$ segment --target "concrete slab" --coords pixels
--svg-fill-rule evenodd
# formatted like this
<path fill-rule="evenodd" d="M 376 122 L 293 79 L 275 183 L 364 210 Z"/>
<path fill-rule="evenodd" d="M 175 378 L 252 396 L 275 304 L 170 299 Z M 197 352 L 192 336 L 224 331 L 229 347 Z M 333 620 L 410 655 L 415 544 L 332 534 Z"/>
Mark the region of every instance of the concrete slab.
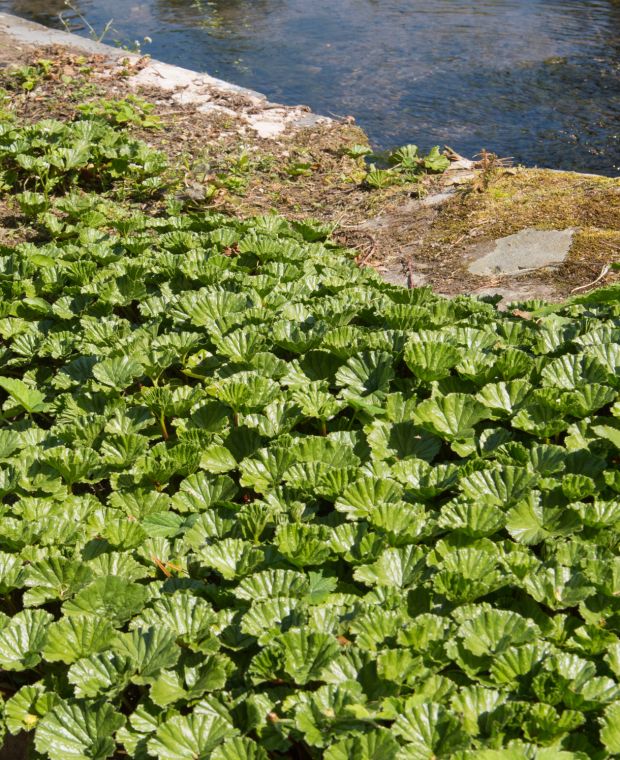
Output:
<path fill-rule="evenodd" d="M 560 264 L 565 260 L 569 253 L 575 229 L 571 228 L 562 230 L 541 230 L 534 228 L 527 228 L 517 233 L 495 241 L 490 252 L 488 243 L 473 251 L 475 259 L 467 268 L 470 273 L 483 276 L 495 275 L 516 275 Z"/>

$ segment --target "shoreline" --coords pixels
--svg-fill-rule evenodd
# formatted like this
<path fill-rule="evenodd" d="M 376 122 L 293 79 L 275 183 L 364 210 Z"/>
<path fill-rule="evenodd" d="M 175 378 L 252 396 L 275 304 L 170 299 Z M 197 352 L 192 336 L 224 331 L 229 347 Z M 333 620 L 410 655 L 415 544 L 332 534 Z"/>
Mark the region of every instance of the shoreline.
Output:
<path fill-rule="evenodd" d="M 359 251 L 358 262 L 375 268 L 389 281 L 405 285 L 429 285 L 442 294 L 501 295 L 506 300 L 561 299 L 597 280 L 604 267 L 620 258 L 620 180 L 591 174 L 507 167 L 490 155 L 477 163 L 455 159 L 443 175 L 423 177 L 420 182 L 369 191 L 363 184 L 365 160 L 346 156 L 352 147 L 369 144 L 365 133 L 348 119 L 340 121 L 312 113 L 307 107 L 271 103 L 264 95 L 201 73 L 168 64 L 0 12 L 0 61 L 6 67 L 26 65 L 39 57 L 53 57 L 61 68 L 57 81 L 42 82 L 37 92 L 46 109 L 24 96 L 15 108 L 31 119 L 42 111 L 71 119 L 77 105 L 68 105 L 79 86 L 97 91 L 97 97 L 117 100 L 133 94 L 149 102 L 162 120 L 164 130 L 140 135 L 169 155 L 172 162 L 190 164 L 185 181 L 189 195 L 202 194 L 205 183 L 222 183 L 214 200 L 215 207 L 240 216 L 276 211 L 289 218 L 313 217 L 334 226 L 337 242 Z M 527 245 L 514 270 L 479 268 L 477 261 L 524 233 L 530 243 L 531 231 L 574 231 L 563 256 L 532 268 Z M 63 81 L 62 67 L 75 71 L 71 58 L 86 57 L 93 72 L 68 84 Z M 232 171 L 243 190 L 228 187 L 222 176 Z M 606 273 L 603 284 L 613 282 L 616 276 Z M 239 160 L 249 162 L 249 169 L 239 170 Z M 543 236 L 541 246 L 551 238 Z"/>

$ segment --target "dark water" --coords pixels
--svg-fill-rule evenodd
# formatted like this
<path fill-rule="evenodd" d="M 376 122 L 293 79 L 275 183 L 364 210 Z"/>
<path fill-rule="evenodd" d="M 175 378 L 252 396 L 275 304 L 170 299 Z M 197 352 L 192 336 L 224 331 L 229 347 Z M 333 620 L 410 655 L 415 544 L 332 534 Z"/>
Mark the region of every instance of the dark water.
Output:
<path fill-rule="evenodd" d="M 59 27 L 59 11 L 79 34 L 89 34 L 77 14 L 82 14 L 99 33 L 113 17 L 113 28 L 104 41 L 119 39 L 128 44 L 149 35 L 153 41 L 142 48 L 154 57 L 211 74 L 264 92 L 270 99 L 292 104 L 306 103 L 319 113 L 352 114 L 381 149 L 413 141 L 427 148 L 436 143 L 447 144 L 469 157 L 485 148 L 524 164 L 615 174 L 620 173 L 620 0 L 209 0 L 72 0 L 74 12 L 60 0 L 0 0 L 0 9 Z"/>

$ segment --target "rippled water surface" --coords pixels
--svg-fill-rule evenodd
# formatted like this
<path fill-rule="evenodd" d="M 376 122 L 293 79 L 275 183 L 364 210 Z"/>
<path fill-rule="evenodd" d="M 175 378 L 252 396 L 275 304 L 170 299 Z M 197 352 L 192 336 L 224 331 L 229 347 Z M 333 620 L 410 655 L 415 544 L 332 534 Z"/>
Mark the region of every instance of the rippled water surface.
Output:
<path fill-rule="evenodd" d="M 270 99 L 288 103 L 307 103 L 317 112 L 354 116 L 377 146 L 384 148 L 413 141 L 427 148 L 436 143 L 447 144 L 470 157 L 485 148 L 527 164 L 617 174 L 620 169 L 620 0 L 291 0 L 71 0 L 74 8 L 100 32 L 113 17 L 113 28 L 105 42 L 118 38 L 127 43 L 149 36 L 154 41 L 142 48 L 154 57 L 209 73 L 264 92 Z M 81 34 L 88 34 L 76 12 L 66 8 L 63 0 L 0 0 L 0 9 L 60 27 L 58 14 L 64 11 L 65 22 Z"/>

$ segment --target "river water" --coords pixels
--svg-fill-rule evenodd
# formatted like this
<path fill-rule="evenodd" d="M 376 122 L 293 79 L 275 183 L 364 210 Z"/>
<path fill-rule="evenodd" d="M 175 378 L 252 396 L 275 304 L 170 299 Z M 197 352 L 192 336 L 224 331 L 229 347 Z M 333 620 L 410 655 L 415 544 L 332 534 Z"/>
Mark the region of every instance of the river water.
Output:
<path fill-rule="evenodd" d="M 211 74 L 260 91 L 273 100 L 290 104 L 304 103 L 320 114 L 353 115 L 379 149 L 414 142 L 425 148 L 444 143 L 471 157 L 484 148 L 523 164 L 614 174 L 620 173 L 620 0 L 289 0 L 71 0 L 73 11 L 61 0 L 0 0 L 0 9 L 62 28 L 58 13 L 63 13 L 65 23 L 80 34 L 90 34 L 80 17 L 85 18 L 99 34 L 111 18 L 114 22 L 104 41 L 153 39 L 141 48 L 153 57 Z"/>

